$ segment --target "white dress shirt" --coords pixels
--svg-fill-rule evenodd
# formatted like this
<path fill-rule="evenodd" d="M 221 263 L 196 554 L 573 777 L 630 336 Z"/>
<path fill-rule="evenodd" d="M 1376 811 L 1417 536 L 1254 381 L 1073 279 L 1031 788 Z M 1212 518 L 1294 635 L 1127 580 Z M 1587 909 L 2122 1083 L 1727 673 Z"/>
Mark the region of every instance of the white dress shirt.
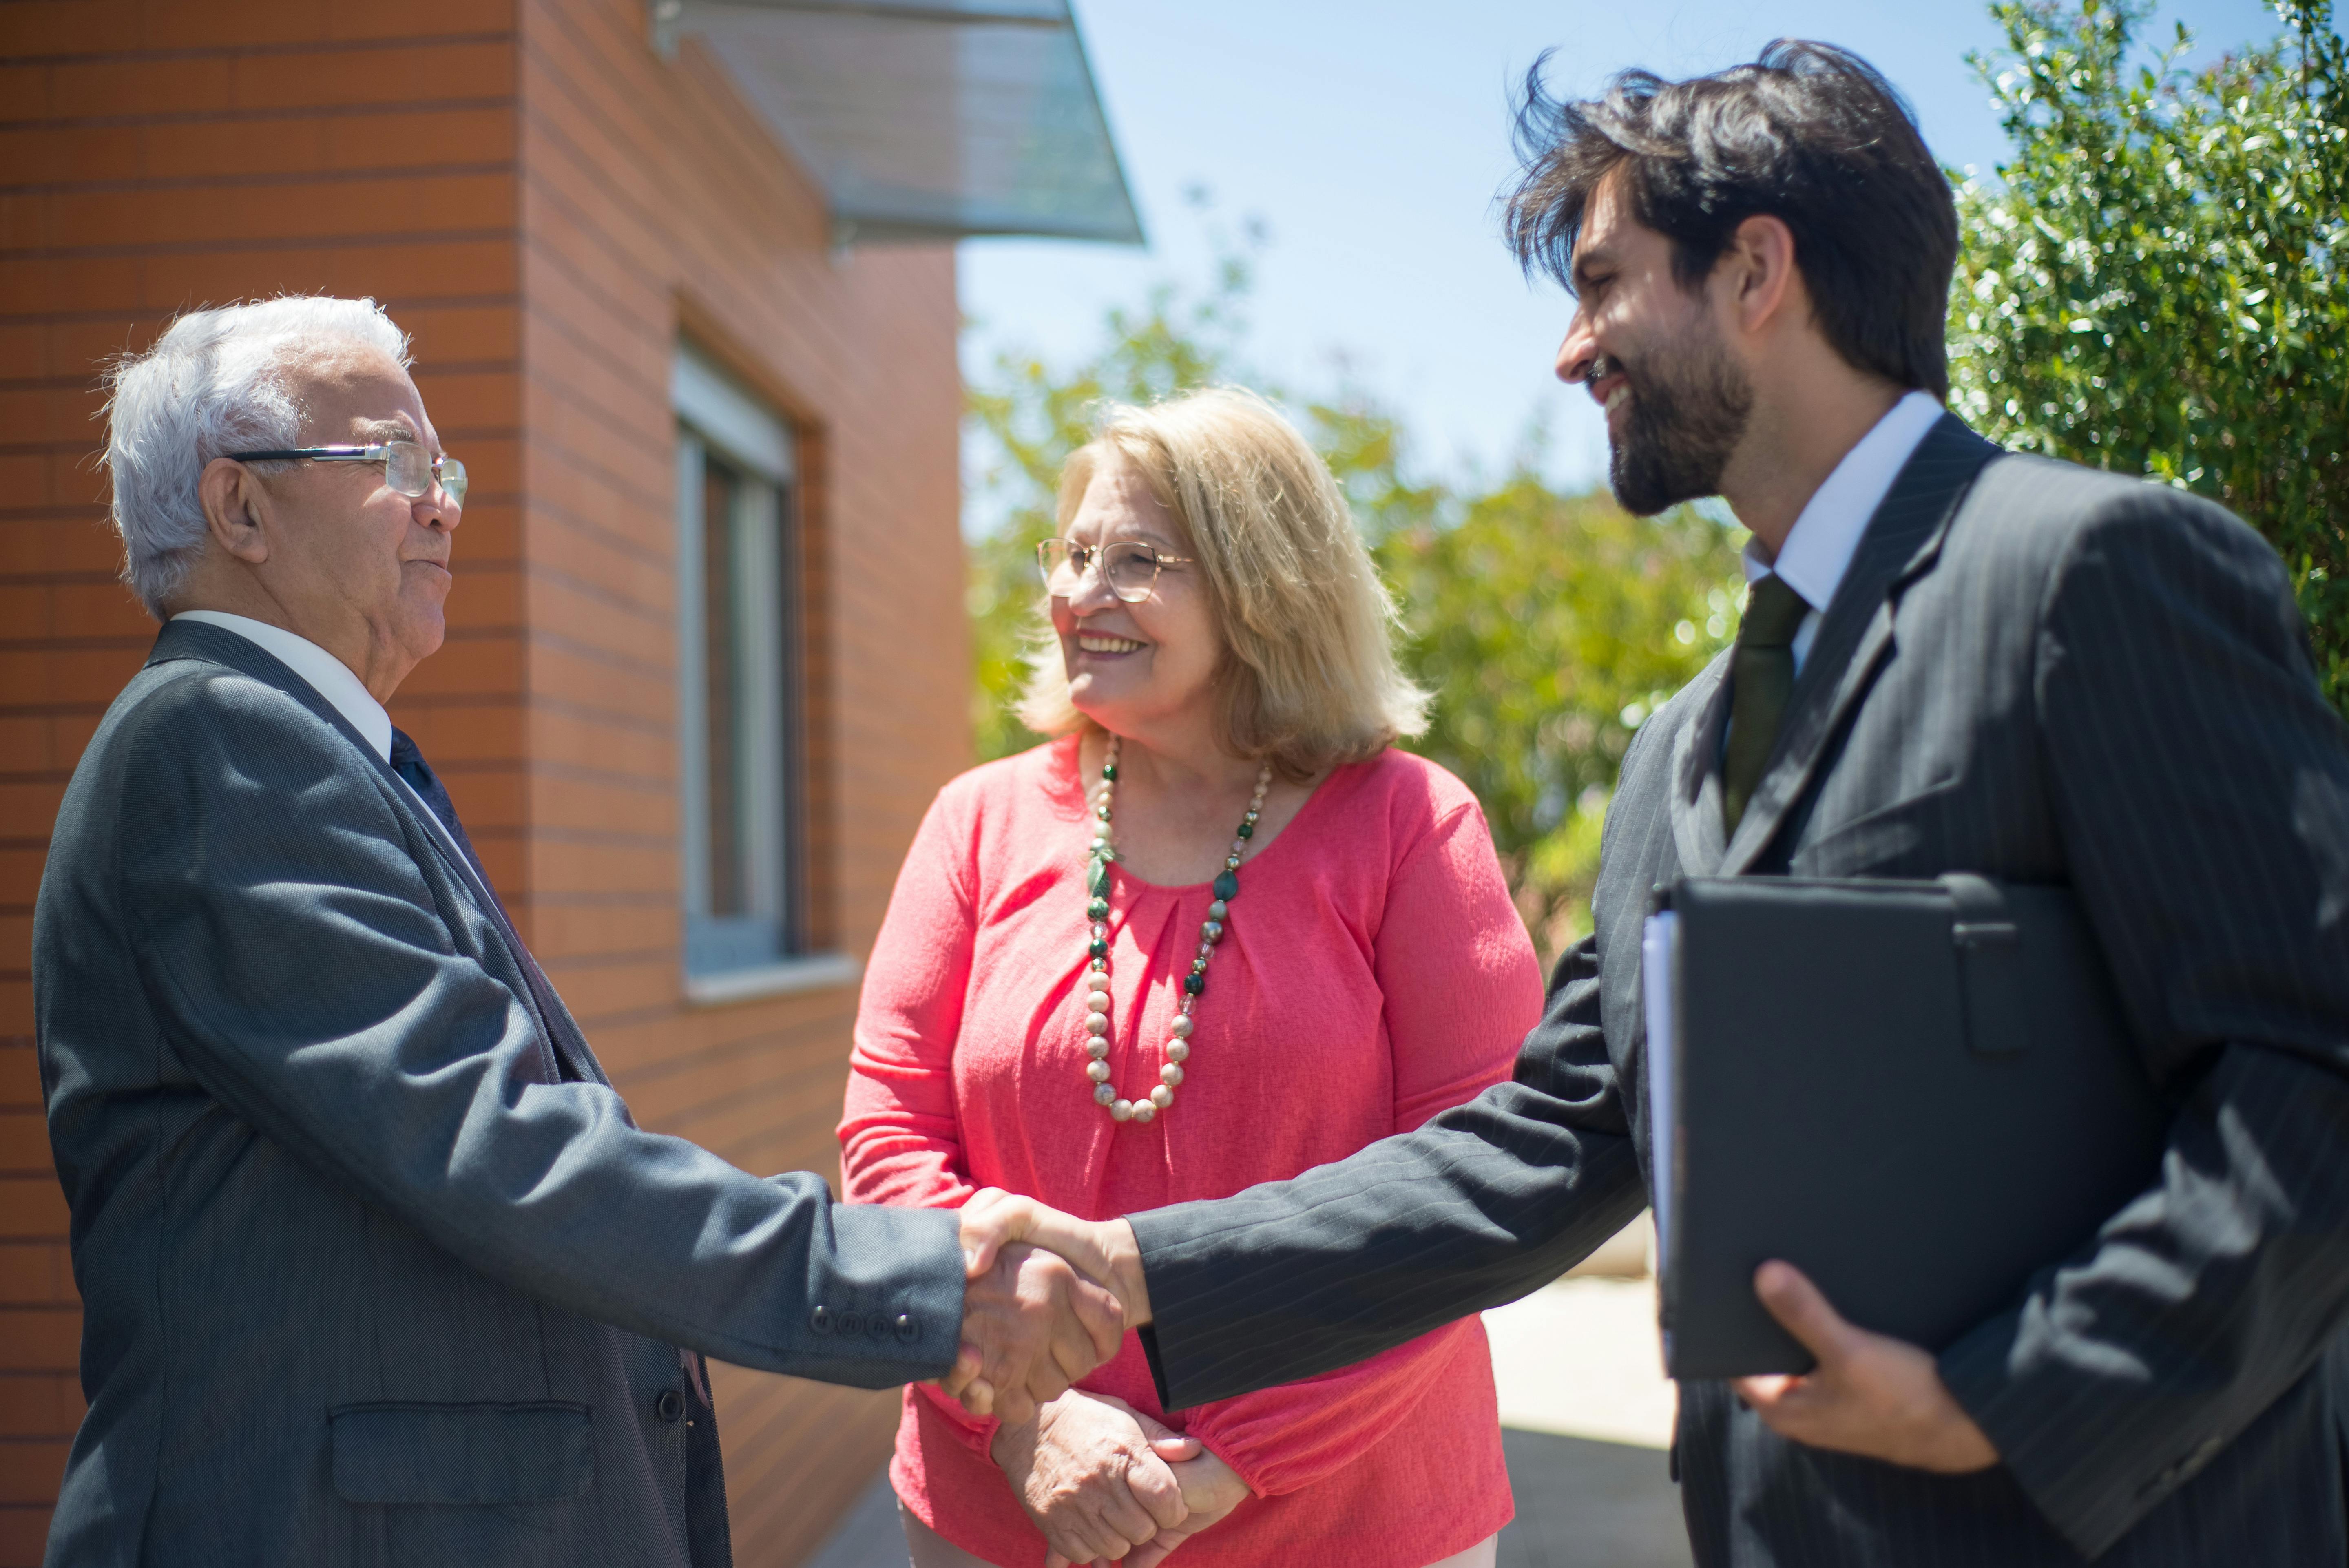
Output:
<path fill-rule="evenodd" d="M 1944 411 L 1942 404 L 1927 392 L 1910 390 L 1846 455 L 1806 504 L 1774 560 L 1766 557 L 1757 538 L 1748 540 L 1743 565 L 1749 584 L 1775 573 L 1810 606 L 1793 641 L 1792 653 L 1798 674 L 1816 638 L 1824 611 L 1830 605 L 1871 519 L 1906 463 Z"/>
<path fill-rule="evenodd" d="M 216 626 L 244 637 L 293 670 L 344 717 L 388 765 L 390 760 L 392 724 L 387 712 L 350 668 L 332 654 L 298 634 L 269 624 L 228 613 L 199 610 L 180 613 L 171 617 Z M 467 859 L 437 815 L 402 778 L 398 783 L 460 865 Z"/>

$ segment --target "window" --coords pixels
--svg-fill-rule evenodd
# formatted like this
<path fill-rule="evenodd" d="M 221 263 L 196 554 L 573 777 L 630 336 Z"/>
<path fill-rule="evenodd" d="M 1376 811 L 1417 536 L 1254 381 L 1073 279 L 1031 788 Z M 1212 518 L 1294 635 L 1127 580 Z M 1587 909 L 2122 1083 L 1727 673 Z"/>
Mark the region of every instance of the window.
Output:
<path fill-rule="evenodd" d="M 793 520 L 794 447 L 789 427 L 704 357 L 681 346 L 672 376 L 678 469 L 680 738 L 685 965 L 688 978 L 772 969 L 802 951 L 806 934 L 801 790 L 798 554 Z"/>

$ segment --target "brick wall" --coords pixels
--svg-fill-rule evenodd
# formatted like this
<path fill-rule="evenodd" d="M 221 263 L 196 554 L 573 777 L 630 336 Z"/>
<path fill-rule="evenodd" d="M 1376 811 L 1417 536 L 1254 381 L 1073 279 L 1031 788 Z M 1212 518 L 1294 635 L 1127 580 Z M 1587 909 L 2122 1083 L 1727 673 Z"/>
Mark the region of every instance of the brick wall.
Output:
<path fill-rule="evenodd" d="M 33 1058 L 28 952 L 31 907 L 58 797 L 98 713 L 141 660 L 153 629 L 119 585 L 95 451 L 101 356 L 147 343 L 175 309 L 286 289 L 374 294 L 416 335 L 419 384 L 446 441 L 476 476 L 458 544 L 450 642 L 402 690 L 394 713 L 443 770 L 491 872 L 643 1121 L 702 1140 L 750 1170 L 830 1169 L 854 988 L 706 1009 L 683 1005 L 678 951 L 668 352 L 684 329 L 800 422 L 804 445 L 817 921 L 845 950 L 863 952 L 927 794 L 968 758 L 956 481 L 954 271 L 947 252 L 831 253 L 818 197 L 695 47 L 665 63 L 647 48 L 641 0 L 16 0 L 0 8 L 0 1565 L 35 1562 L 80 1398 L 73 1374 L 78 1321 Z M 886 1446 L 893 1399 L 731 1371 L 720 1380 L 740 1560 L 793 1563 L 870 1475 Z"/>
<path fill-rule="evenodd" d="M 817 925 L 852 953 L 868 947 L 906 843 L 933 791 L 968 758 L 967 659 L 958 536 L 957 308 L 950 252 L 873 250 L 833 255 L 820 197 L 694 43 L 667 63 L 649 52 L 639 0 L 523 0 L 520 59 L 524 531 L 528 542 L 529 906 L 535 948 L 639 1114 L 758 1171 L 832 1170 L 854 987 L 720 1008 L 685 1007 L 677 983 L 678 860 L 672 706 L 674 474 L 667 387 L 672 346 L 683 331 L 793 419 L 802 438 L 809 723 L 817 758 L 811 804 Z M 822 1535 L 885 1455 L 897 1399 L 730 1370 L 719 1387 L 738 1556 L 746 1563 L 792 1562 Z"/>

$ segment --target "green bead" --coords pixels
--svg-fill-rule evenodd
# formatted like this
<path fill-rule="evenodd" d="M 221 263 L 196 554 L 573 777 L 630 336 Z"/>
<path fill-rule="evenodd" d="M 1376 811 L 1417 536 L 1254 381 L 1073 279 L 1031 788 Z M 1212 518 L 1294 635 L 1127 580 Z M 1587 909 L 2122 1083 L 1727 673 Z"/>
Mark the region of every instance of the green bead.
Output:
<path fill-rule="evenodd" d="M 1243 840 L 1252 839 L 1255 829 L 1253 822 L 1244 821 L 1237 829 L 1237 837 Z"/>
<path fill-rule="evenodd" d="M 1186 976 L 1184 984 L 1185 991 L 1194 997 L 1203 995 L 1205 987 L 1205 973 L 1195 972 Z"/>
<path fill-rule="evenodd" d="M 1226 902 L 1236 898 L 1238 887 L 1236 872 L 1227 870 L 1215 879 L 1212 888 L 1216 899 Z"/>
<path fill-rule="evenodd" d="M 1094 898 L 1106 898 L 1111 891 L 1112 880 L 1107 861 L 1096 861 L 1089 877 L 1089 892 Z"/>
<path fill-rule="evenodd" d="M 1106 939 L 1093 939 L 1089 944 L 1089 954 L 1092 958 L 1105 958 L 1108 954 L 1108 944 Z"/>
<path fill-rule="evenodd" d="M 1110 905 L 1106 899 L 1096 897 L 1088 903 L 1088 913 L 1090 918 L 1096 921 L 1104 920 L 1109 916 Z"/>
<path fill-rule="evenodd" d="M 1104 781 L 1114 782 L 1117 779 L 1119 773 L 1115 763 L 1104 763 L 1101 770 L 1101 776 Z"/>

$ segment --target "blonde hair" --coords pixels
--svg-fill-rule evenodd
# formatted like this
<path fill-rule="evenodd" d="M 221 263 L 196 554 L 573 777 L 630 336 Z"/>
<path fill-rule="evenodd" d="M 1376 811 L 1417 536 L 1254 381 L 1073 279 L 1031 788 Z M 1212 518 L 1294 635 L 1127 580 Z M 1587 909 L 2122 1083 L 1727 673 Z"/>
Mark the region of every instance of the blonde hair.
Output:
<path fill-rule="evenodd" d="M 1301 782 L 1333 767 L 1373 757 L 1397 737 L 1422 731 L 1428 697 L 1399 670 L 1392 641 L 1398 619 L 1334 477 L 1300 435 L 1266 399 L 1243 389 L 1219 387 L 1145 407 L 1112 407 L 1095 438 L 1071 454 L 1062 471 L 1058 501 L 1058 523 L 1064 531 L 1104 463 L 1129 464 L 1180 523 L 1225 644 L 1219 668 L 1218 739 L 1235 756 L 1270 762 L 1284 776 Z M 1073 707 L 1057 641 L 1038 643 L 1018 716 L 1031 728 L 1051 736 L 1096 727 Z"/>

